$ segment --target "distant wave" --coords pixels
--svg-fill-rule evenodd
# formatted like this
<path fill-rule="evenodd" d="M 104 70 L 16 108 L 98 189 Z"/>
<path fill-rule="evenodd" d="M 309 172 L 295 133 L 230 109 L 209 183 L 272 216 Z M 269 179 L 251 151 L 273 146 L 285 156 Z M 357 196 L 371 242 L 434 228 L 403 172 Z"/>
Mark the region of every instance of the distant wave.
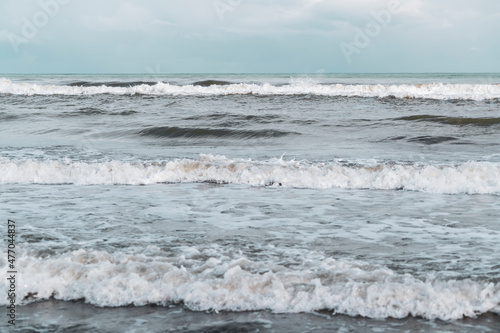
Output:
<path fill-rule="evenodd" d="M 0 94 L 27 95 L 83 95 L 106 94 L 129 95 L 141 94 L 148 95 L 196 96 L 215 95 L 258 95 L 262 96 L 283 95 L 308 95 L 358 97 L 374 97 L 413 98 L 447 100 L 453 99 L 466 100 L 500 99 L 500 84 L 444 84 L 440 83 L 430 84 L 373 85 L 321 84 L 306 82 L 298 82 L 286 85 L 233 83 L 211 80 L 196 82 L 189 85 L 173 85 L 161 82 L 156 83 L 146 82 L 104 83 L 78 82 L 67 85 L 41 85 L 26 83 L 15 83 L 8 79 L 0 79 Z"/>
<path fill-rule="evenodd" d="M 116 111 L 109 111 L 104 109 L 92 107 L 83 107 L 85 108 L 81 108 L 77 111 L 65 112 L 58 115 L 58 117 L 73 117 L 86 116 L 103 115 L 122 116 L 126 116 L 130 115 L 137 114 L 138 112 L 134 110 Z"/>
<path fill-rule="evenodd" d="M 396 120 L 415 121 L 430 122 L 434 122 L 444 124 L 462 126 L 472 125 L 476 126 L 480 126 L 484 127 L 498 125 L 500 124 L 500 118 L 496 117 L 475 118 L 463 117 L 452 117 L 429 115 L 416 115 L 404 117 L 394 119 Z"/>
<path fill-rule="evenodd" d="M 191 84 L 194 86 L 202 86 L 207 87 L 215 85 L 220 85 L 222 86 L 231 84 L 231 82 L 219 80 L 206 80 L 202 81 L 198 81 Z"/>
<path fill-rule="evenodd" d="M 451 320 L 473 317 L 483 313 L 500 311 L 500 286 L 492 282 L 484 281 L 441 279 L 432 277 L 422 280 L 409 274 L 400 274 L 386 267 L 353 260 L 340 260 L 312 254 L 299 265 L 288 267 L 280 260 L 266 259 L 257 261 L 245 258 L 235 250 L 234 254 L 224 255 L 216 249 L 203 250 L 191 247 L 172 257 L 162 256 L 160 249 L 150 246 L 147 252 L 134 255 L 119 252 L 111 253 L 103 251 L 77 250 L 44 258 L 31 254 L 17 255 L 18 265 L 23 268 L 22 282 L 17 285 L 16 296 L 20 304 L 53 298 L 68 301 L 82 299 L 93 305 L 111 307 L 132 305 L 139 306 L 151 304 L 159 305 L 182 304 L 194 311 L 244 311 L 269 310 L 279 313 L 294 313 L 326 310 L 341 314 L 374 318 L 404 318 L 410 316 L 432 319 Z M 4 269 L 0 274 L 0 290 L 7 293 L 9 282 Z M 2 296 L 0 304 L 6 306 L 8 299 Z M 271 248 L 263 248 L 265 252 L 276 251 Z"/>
<path fill-rule="evenodd" d="M 247 184 L 253 186 L 262 186 L 308 188 L 330 188 L 404 190 L 454 194 L 463 193 L 500 194 L 500 163 L 484 162 L 470 162 L 454 165 L 388 163 L 320 162 L 272 160 L 266 161 L 259 161 L 240 159 L 229 159 L 223 156 L 202 155 L 197 159 L 182 159 L 147 163 L 114 161 L 95 163 L 49 160 L 41 161 L 0 158 L 0 184 L 14 183 L 31 184 L 122 184 L 133 185 L 163 183 L 199 182 Z"/>
<path fill-rule="evenodd" d="M 163 138 L 178 138 L 182 137 L 189 138 L 224 138 L 247 139 L 255 138 L 278 137 L 285 136 L 291 134 L 298 134 L 296 133 L 279 131 L 277 130 L 245 130 L 225 129 L 203 128 L 186 128 L 162 126 L 164 127 L 154 127 L 141 130 L 137 134 L 144 136 Z"/>
<path fill-rule="evenodd" d="M 74 81 L 76 82 L 69 83 L 68 86 L 73 87 L 100 87 L 104 86 L 107 87 L 132 87 L 142 85 L 151 85 L 151 86 L 156 84 L 159 82 L 147 81 L 133 81 L 125 82 L 115 81 L 103 82 L 81 81 Z"/>

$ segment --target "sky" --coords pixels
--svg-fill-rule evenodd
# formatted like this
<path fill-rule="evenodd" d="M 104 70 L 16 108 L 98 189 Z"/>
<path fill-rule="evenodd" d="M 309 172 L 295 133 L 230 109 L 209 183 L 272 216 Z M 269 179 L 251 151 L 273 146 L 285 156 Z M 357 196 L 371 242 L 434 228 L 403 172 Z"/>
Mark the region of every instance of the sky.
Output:
<path fill-rule="evenodd" d="M 500 72 L 500 1 L 492 0 L 207 0 L 12 0 L 0 0 L 0 73 L 365 73 Z"/>

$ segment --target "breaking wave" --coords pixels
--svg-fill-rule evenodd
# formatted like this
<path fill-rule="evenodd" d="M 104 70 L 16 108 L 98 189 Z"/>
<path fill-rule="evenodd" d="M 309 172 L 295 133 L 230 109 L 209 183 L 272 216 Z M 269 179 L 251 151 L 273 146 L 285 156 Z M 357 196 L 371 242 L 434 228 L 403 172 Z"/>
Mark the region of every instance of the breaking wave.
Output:
<path fill-rule="evenodd" d="M 450 194 L 466 193 L 473 194 L 500 194 L 500 164 L 492 162 L 469 162 L 452 165 L 441 165 L 387 162 L 383 163 L 358 163 L 335 161 L 328 162 L 288 161 L 277 159 L 258 161 L 248 159 L 229 159 L 223 156 L 202 155 L 197 159 L 181 159 L 153 162 L 132 162 L 114 161 L 90 163 L 67 160 L 19 160 L 4 158 L 0 159 L 0 184 L 12 183 L 31 184 L 77 184 L 81 185 L 114 184 L 136 185 L 162 183 L 200 182 L 246 184 L 252 186 L 265 186 L 307 188 L 328 188 L 406 190 Z"/>
<path fill-rule="evenodd" d="M 7 79 L 0 79 L 0 94 L 27 95 L 85 95 L 106 94 L 129 95 L 141 94 L 148 95 L 196 96 L 213 95 L 241 95 L 245 94 L 254 95 L 308 95 L 358 97 L 378 97 L 413 98 L 447 100 L 453 99 L 472 100 L 500 99 L 500 84 L 445 84 L 441 83 L 425 84 L 406 84 L 390 85 L 374 84 L 370 85 L 334 84 L 320 84 L 308 82 L 296 82 L 284 85 L 233 83 L 224 81 L 206 80 L 187 85 L 176 85 L 160 82 L 156 83 L 150 82 L 119 82 L 97 83 L 83 81 L 71 83 L 70 85 L 42 85 L 27 83 L 17 83 Z"/>
<path fill-rule="evenodd" d="M 18 265 L 23 268 L 15 295 L 23 304 L 51 298 L 68 301 L 82 299 L 93 305 L 110 307 L 131 305 L 140 306 L 151 304 L 163 305 L 182 304 L 194 311 L 244 311 L 269 310 L 279 313 L 293 313 L 325 310 L 340 314 L 377 318 L 418 316 L 430 319 L 452 320 L 476 316 L 483 313 L 499 311 L 500 295 L 500 286 L 494 282 L 466 280 L 445 280 L 433 277 L 421 279 L 408 274 L 400 274 L 386 267 L 353 260 L 337 260 L 325 256 L 308 254 L 308 258 L 298 259 L 298 265 L 284 265 L 282 257 L 259 260 L 248 258 L 236 251 L 232 255 L 220 253 L 217 248 L 199 249 L 193 247 L 185 248 L 175 256 L 164 255 L 159 248 L 151 246 L 142 253 L 134 255 L 119 252 L 114 253 L 82 249 L 44 258 L 34 255 L 24 254 L 18 258 Z M 9 282 L 4 268 L 0 274 L 0 289 L 6 296 Z M 262 249 L 269 253 L 276 252 L 272 247 Z M 0 304 L 6 305 L 7 299 L 2 297 Z M 3 268 L 6 260 L 1 259 Z"/>

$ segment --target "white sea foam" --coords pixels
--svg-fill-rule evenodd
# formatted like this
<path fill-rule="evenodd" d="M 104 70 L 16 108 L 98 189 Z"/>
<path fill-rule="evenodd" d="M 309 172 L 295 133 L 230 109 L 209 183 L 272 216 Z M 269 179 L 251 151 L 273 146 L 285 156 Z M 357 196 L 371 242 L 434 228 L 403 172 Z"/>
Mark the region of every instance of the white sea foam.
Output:
<path fill-rule="evenodd" d="M 253 186 L 276 186 L 303 188 L 327 188 L 407 190 L 451 194 L 463 193 L 474 194 L 500 194 L 500 164 L 491 162 L 470 162 L 454 165 L 379 163 L 344 163 L 336 161 L 321 163 L 313 163 L 306 161 L 285 161 L 281 159 L 274 159 L 267 161 L 258 161 L 242 159 L 229 159 L 223 156 L 202 155 L 197 159 L 179 159 L 157 162 L 132 162 L 114 161 L 94 163 L 66 160 L 20 160 L 0 158 L 0 184 L 34 184 L 121 185 L 137 185 L 161 183 L 204 182 L 245 184 Z"/>
<path fill-rule="evenodd" d="M 374 318 L 420 316 L 425 318 L 449 320 L 475 316 L 495 309 L 500 303 L 500 286 L 494 283 L 469 280 L 441 280 L 432 276 L 422 280 L 408 274 L 399 274 L 385 267 L 357 261 L 338 260 L 322 257 L 311 257 L 296 266 L 287 267 L 275 260 L 252 261 L 241 255 L 226 256 L 213 249 L 201 250 L 191 248 L 175 257 L 161 256 L 158 250 L 136 255 L 80 250 L 44 258 L 24 254 L 18 258 L 18 266 L 23 268 L 18 275 L 16 295 L 19 304 L 52 297 L 65 301 L 82 299 L 97 306 L 113 306 L 182 303 L 194 311 L 213 310 L 246 311 L 267 309 L 276 312 L 308 312 L 320 310 L 329 310 L 353 316 L 359 315 Z M 8 287 L 6 269 L 2 269 L 0 275 L 0 291 L 6 296 Z M 0 304 L 5 305 L 7 300 L 1 297 Z M 4 259 L 1 267 L 6 268 Z"/>
<path fill-rule="evenodd" d="M 382 97 L 393 96 L 397 98 L 420 98 L 445 100 L 450 99 L 462 99 L 479 100 L 500 98 L 500 84 L 445 84 L 441 83 L 425 84 L 410 84 L 388 85 L 375 84 L 367 85 L 335 84 L 328 85 L 305 81 L 297 81 L 287 85 L 279 86 L 268 84 L 247 84 L 243 83 L 237 84 L 202 86 L 186 85 L 182 86 L 159 82 L 154 85 L 142 84 L 128 87 L 92 86 L 88 87 L 78 86 L 46 85 L 13 82 L 8 79 L 0 79 L 0 94 L 29 95 L 85 95 L 106 94 L 129 95 L 139 94 L 154 95 L 177 95 L 181 96 L 200 95 L 233 95 L 242 94 L 265 95 L 301 95 L 305 94 L 325 96 L 335 96 Z"/>
<path fill-rule="evenodd" d="M 361 164 L 333 162 L 315 163 L 304 161 L 285 161 L 277 158 L 267 161 L 258 161 L 239 159 L 229 159 L 223 156 L 201 155 L 199 159 L 179 159 L 167 161 L 146 163 L 114 161 L 95 163 L 76 162 L 69 160 L 62 161 L 50 160 L 39 161 L 33 160 L 17 160 L 0 158 L 0 184 L 29 184 L 126 185 L 137 185 L 161 183 L 206 182 L 245 184 L 253 186 L 276 186 L 306 188 L 401 189 L 416 191 L 453 194 L 458 193 L 500 193 L 500 164 L 489 162 L 470 162 L 454 165 L 397 164 L 393 163 Z"/>

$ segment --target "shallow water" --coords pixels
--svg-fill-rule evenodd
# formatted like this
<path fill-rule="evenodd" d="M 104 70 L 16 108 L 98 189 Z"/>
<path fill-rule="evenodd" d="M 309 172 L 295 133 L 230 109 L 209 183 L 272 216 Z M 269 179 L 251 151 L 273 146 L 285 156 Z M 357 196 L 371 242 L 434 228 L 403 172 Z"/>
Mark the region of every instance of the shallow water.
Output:
<path fill-rule="evenodd" d="M 466 319 L 455 321 L 425 320 L 420 318 L 390 319 L 377 319 L 357 318 L 341 315 L 332 315 L 327 312 L 299 313 L 287 314 L 274 314 L 267 311 L 251 312 L 195 312 L 188 310 L 181 306 L 172 306 L 166 307 L 148 306 L 132 308 L 128 307 L 98 309 L 82 302 L 62 302 L 53 300 L 41 303 L 33 303 L 20 309 L 21 313 L 19 325 L 23 327 L 11 332 L 103 332 L 116 332 L 118 327 L 122 331 L 128 333 L 137 332 L 293 332 L 418 332 L 430 331 L 435 332 L 496 332 L 499 321 L 498 315 L 486 314 L 474 320 Z"/>

